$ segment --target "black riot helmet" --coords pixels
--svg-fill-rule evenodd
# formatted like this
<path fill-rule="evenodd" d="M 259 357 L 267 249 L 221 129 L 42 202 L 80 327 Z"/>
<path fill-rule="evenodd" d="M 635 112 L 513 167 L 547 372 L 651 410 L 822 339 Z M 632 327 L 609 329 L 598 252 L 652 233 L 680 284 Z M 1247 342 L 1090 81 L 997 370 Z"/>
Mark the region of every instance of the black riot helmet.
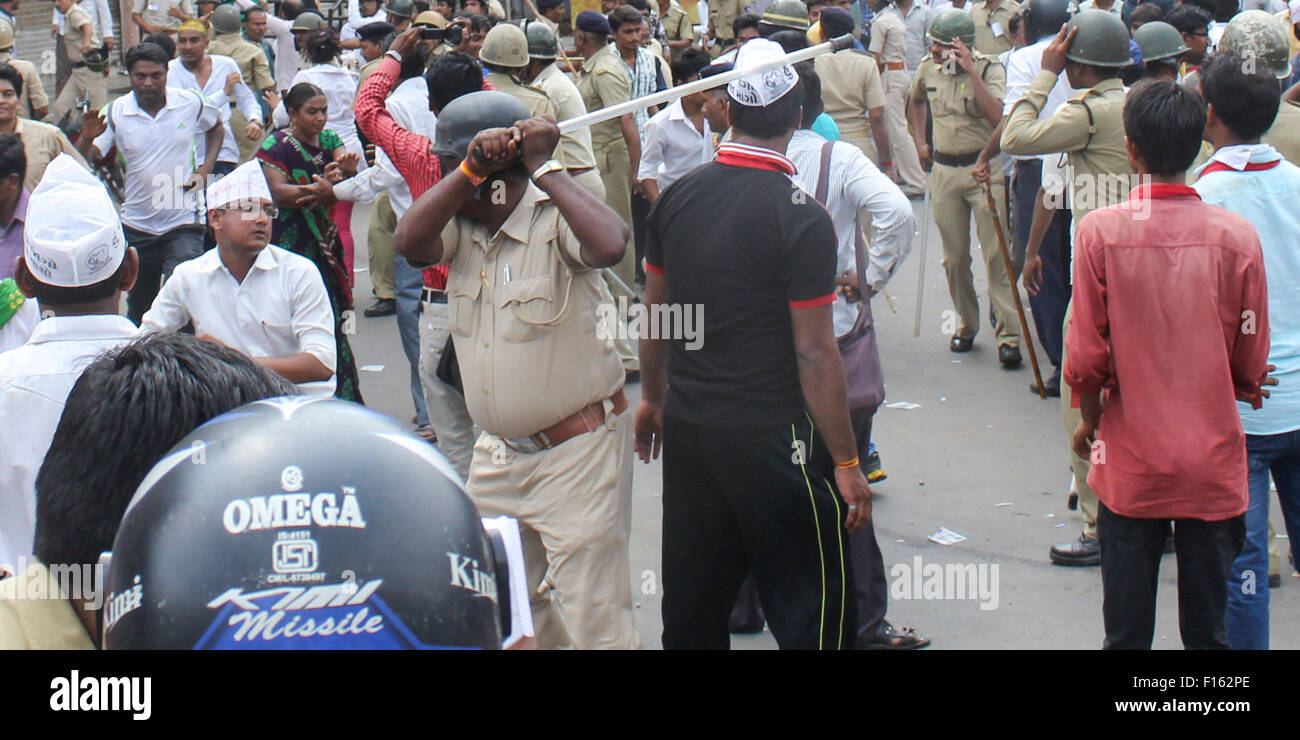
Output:
<path fill-rule="evenodd" d="M 350 402 L 326 398 L 285 397 L 254 402 L 217 417 L 192 432 L 150 471 L 133 497 L 117 533 L 108 571 L 102 642 L 106 649 L 365 649 L 500 648 L 510 599 L 505 568 L 455 472 L 436 449 L 387 417 Z"/>
<path fill-rule="evenodd" d="M 482 130 L 501 127 L 511 127 L 518 121 L 530 118 L 531 114 L 522 102 L 508 93 L 492 90 L 483 90 L 461 95 L 447 104 L 438 115 L 433 149 L 435 153 L 464 159 L 470 142 Z"/>
<path fill-rule="evenodd" d="M 1071 0 L 1029 0 L 1024 13 L 1024 19 L 1026 30 L 1026 40 L 1028 44 L 1032 44 L 1045 37 L 1056 35 L 1060 30 L 1070 19 L 1070 10 Z"/>

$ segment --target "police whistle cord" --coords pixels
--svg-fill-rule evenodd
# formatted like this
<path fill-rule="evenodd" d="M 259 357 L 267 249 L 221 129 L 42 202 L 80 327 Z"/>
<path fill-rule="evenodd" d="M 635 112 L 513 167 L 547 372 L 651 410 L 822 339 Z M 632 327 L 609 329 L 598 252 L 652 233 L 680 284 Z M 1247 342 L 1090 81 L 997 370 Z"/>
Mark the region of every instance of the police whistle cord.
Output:
<path fill-rule="evenodd" d="M 926 250 L 929 235 L 931 218 L 931 195 L 930 178 L 927 176 L 923 205 L 924 219 L 921 226 L 921 239 L 918 270 L 918 282 L 916 296 L 916 304 L 914 324 L 914 338 L 919 337 L 920 331 L 924 285 L 925 264 Z"/>
<path fill-rule="evenodd" d="M 986 198 L 987 204 L 990 209 L 995 228 L 997 232 L 1000 250 L 1006 270 L 1018 316 L 1022 336 L 1026 344 L 1040 398 L 1046 399 L 1047 397 L 1030 331 L 1025 316 L 1018 286 L 1014 276 L 1014 271 L 1005 236 L 997 211 L 996 206 L 989 183 L 985 182 L 983 186 Z"/>
<path fill-rule="evenodd" d="M 846 34 L 826 42 L 791 53 L 745 69 L 736 69 L 704 79 L 670 88 L 662 91 L 633 99 L 560 122 L 559 129 L 561 134 L 610 120 L 652 106 L 672 101 L 691 94 L 720 87 L 732 81 L 790 64 L 794 64 L 828 53 L 852 48 L 853 36 Z"/>

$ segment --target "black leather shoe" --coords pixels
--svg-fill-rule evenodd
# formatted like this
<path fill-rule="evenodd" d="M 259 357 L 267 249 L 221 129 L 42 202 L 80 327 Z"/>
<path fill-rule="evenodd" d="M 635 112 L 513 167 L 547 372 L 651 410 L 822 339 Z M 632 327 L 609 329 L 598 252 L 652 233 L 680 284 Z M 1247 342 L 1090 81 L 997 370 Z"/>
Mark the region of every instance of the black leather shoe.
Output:
<path fill-rule="evenodd" d="M 364 316 L 368 318 L 381 317 L 395 315 L 397 309 L 395 299 L 389 299 L 377 298 L 373 304 L 364 311 Z"/>
<path fill-rule="evenodd" d="M 1100 564 L 1101 558 L 1099 543 L 1097 539 L 1082 534 L 1077 540 L 1053 546 L 1050 550 L 1050 559 L 1052 563 L 1068 566 L 1096 566 Z"/>
<path fill-rule="evenodd" d="M 953 336 L 950 342 L 950 351 L 957 353 L 962 353 L 971 351 L 973 344 L 973 337 L 968 337 Z"/>
<path fill-rule="evenodd" d="M 1060 382 L 1058 378 L 1051 378 L 1044 382 L 1044 387 L 1047 397 L 1060 397 L 1061 391 Z M 1029 383 L 1029 391 L 1038 396 L 1038 386 L 1036 382 Z"/>
<path fill-rule="evenodd" d="M 1022 362 L 1022 357 L 1019 348 L 1011 345 L 1000 345 L 998 349 L 998 358 L 1000 363 L 1006 368 L 1019 367 Z"/>

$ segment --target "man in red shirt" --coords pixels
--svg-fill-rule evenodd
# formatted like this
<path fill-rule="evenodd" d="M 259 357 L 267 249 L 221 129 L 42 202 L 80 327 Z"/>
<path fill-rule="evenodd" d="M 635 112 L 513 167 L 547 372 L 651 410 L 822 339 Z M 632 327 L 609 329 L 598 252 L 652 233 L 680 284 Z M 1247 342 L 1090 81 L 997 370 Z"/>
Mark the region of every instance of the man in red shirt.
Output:
<path fill-rule="evenodd" d="M 1177 552 L 1181 635 L 1186 649 L 1226 648 L 1227 572 L 1243 544 L 1247 489 L 1246 443 L 1235 400 L 1259 407 L 1266 392 L 1269 342 L 1267 290 L 1260 242 L 1253 226 L 1240 216 L 1204 203 L 1183 177 L 1198 152 L 1207 114 L 1198 95 L 1172 82 L 1152 82 L 1131 91 L 1124 112 L 1128 159 L 1145 184 L 1134 189 L 1126 202 L 1092 212 L 1081 221 L 1076 231 L 1073 321 L 1068 329 L 1065 377 L 1079 400 L 1083 419 L 1075 433 L 1075 452 L 1093 463 L 1087 480 L 1100 497 L 1099 522 L 1106 649 L 1149 649 L 1153 638 L 1159 564 L 1172 519 Z"/>

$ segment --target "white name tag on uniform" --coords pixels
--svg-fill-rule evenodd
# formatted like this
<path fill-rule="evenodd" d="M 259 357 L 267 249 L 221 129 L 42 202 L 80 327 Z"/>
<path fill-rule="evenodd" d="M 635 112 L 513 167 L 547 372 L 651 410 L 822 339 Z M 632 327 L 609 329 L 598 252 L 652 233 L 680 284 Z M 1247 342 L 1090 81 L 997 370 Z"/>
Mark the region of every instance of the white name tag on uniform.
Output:
<path fill-rule="evenodd" d="M 999 22 L 994 21 L 990 23 L 990 27 L 995 37 L 999 37 L 1005 35 L 1004 29 Z"/>

